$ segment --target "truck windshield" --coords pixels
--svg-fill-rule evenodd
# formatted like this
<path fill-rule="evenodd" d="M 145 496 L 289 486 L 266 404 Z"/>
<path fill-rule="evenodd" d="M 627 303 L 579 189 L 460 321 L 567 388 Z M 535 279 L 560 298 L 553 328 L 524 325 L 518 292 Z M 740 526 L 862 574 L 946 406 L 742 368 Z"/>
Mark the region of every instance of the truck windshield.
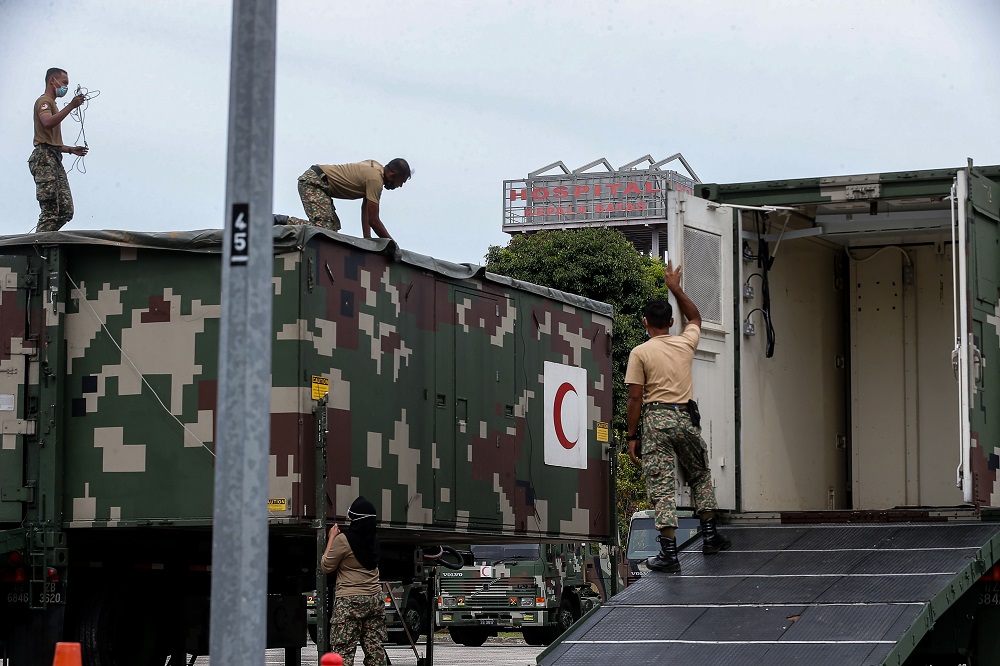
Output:
<path fill-rule="evenodd" d="M 470 547 L 476 562 L 486 561 L 491 564 L 501 561 L 518 560 L 530 560 L 539 559 L 539 545 L 473 545 Z"/>
<path fill-rule="evenodd" d="M 626 555 L 627 560 L 644 559 L 657 554 L 660 549 L 656 538 L 659 534 L 655 527 L 654 518 L 635 518 L 630 525 Z"/>

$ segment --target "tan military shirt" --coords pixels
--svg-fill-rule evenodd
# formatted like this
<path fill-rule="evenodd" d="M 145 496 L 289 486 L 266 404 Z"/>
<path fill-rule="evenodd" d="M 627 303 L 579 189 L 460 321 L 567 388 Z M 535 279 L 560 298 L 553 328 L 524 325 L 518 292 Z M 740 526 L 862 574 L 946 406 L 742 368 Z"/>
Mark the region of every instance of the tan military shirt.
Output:
<path fill-rule="evenodd" d="M 55 99 L 46 95 L 42 95 L 36 101 L 34 105 L 33 117 L 34 121 L 34 134 L 33 145 L 37 146 L 41 144 L 46 144 L 59 147 L 63 145 L 61 130 L 61 124 L 57 124 L 50 129 L 46 129 L 42 124 L 40 118 L 40 114 L 45 111 L 55 114 L 59 111 Z"/>
<path fill-rule="evenodd" d="M 639 345 L 632 350 L 629 357 L 625 379 L 625 384 L 638 384 L 644 387 L 643 402 L 684 403 L 693 398 L 692 365 L 694 354 L 700 339 L 700 327 L 689 322 L 680 336 L 664 335 L 654 337 Z"/>
<path fill-rule="evenodd" d="M 322 556 L 321 567 L 326 574 L 337 572 L 335 597 L 381 594 L 378 568 L 370 570 L 361 565 L 353 553 L 345 535 L 341 532 L 334 539 L 329 550 Z"/>
<path fill-rule="evenodd" d="M 363 198 L 378 203 L 383 189 L 383 165 L 373 160 L 366 160 L 361 162 L 336 165 L 318 165 L 326 176 L 331 190 L 331 197 L 341 199 L 359 199 Z"/>

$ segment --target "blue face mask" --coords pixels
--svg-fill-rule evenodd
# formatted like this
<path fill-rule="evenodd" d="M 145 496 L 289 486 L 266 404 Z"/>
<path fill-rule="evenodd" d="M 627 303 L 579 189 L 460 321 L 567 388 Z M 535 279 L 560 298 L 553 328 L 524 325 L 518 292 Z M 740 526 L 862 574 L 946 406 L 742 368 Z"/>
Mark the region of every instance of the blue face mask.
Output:
<path fill-rule="evenodd" d="M 68 86 L 64 85 L 56 89 L 55 92 L 56 97 L 60 97 L 60 98 L 66 95 L 68 91 Z"/>

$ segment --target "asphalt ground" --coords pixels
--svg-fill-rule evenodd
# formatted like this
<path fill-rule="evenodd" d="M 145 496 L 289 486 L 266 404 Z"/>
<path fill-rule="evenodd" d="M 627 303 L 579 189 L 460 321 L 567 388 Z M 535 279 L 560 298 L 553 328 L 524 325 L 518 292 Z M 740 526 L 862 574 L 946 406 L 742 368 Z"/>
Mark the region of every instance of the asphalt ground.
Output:
<path fill-rule="evenodd" d="M 536 657 L 545 648 L 529 646 L 519 639 L 490 639 L 481 647 L 468 647 L 456 644 L 444 636 L 435 638 L 433 661 L 436 666 L 478 666 L 482 664 L 502 664 L 506 666 L 534 666 Z M 385 648 L 393 666 L 416 666 L 417 661 L 412 648 L 386 644 Z M 315 645 L 311 641 L 301 652 L 302 666 L 318 666 L 318 656 Z M 285 653 L 283 649 L 271 649 L 266 651 L 265 662 L 266 666 L 278 666 L 285 664 Z M 363 653 L 359 646 L 355 658 L 355 666 L 363 666 Z M 195 662 L 196 666 L 207 666 L 211 663 L 209 657 L 200 657 Z M 426 647 L 423 641 L 418 647 L 418 654 L 424 656 Z"/>

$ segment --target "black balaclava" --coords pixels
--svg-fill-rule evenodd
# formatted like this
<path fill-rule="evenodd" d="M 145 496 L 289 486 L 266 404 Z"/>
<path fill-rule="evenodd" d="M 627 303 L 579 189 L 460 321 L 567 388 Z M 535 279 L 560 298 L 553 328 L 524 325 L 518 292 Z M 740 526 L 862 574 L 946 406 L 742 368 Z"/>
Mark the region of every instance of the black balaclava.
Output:
<path fill-rule="evenodd" d="M 370 570 L 377 569 L 379 562 L 379 543 L 376 533 L 376 522 L 377 518 L 374 505 L 362 496 L 359 496 L 352 504 L 348 512 L 348 517 L 351 522 L 344 532 L 354 555 L 363 566 Z"/>

